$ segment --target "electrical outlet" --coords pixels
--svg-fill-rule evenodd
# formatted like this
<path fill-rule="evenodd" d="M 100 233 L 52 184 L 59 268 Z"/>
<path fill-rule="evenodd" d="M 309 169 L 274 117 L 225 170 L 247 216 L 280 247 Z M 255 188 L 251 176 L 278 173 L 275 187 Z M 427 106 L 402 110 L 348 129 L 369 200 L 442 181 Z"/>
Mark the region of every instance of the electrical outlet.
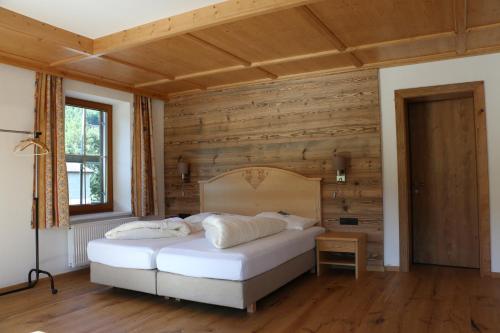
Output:
<path fill-rule="evenodd" d="M 341 217 L 340 220 L 340 225 L 358 225 L 358 218 L 351 218 Z"/>

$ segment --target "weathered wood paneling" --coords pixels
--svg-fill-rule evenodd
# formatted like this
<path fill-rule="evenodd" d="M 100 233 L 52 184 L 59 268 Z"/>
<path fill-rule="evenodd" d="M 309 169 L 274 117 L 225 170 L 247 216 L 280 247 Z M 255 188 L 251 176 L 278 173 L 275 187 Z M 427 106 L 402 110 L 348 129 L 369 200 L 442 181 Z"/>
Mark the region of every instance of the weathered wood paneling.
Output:
<path fill-rule="evenodd" d="M 166 208 L 168 214 L 191 213 L 199 211 L 198 181 L 235 168 L 251 165 L 262 165 L 279 167 L 297 172 L 307 176 L 323 178 L 323 222 L 329 230 L 364 231 L 368 234 L 369 265 L 373 268 L 381 268 L 383 264 L 383 252 L 380 118 L 377 69 L 349 73 L 317 76 L 251 85 L 178 97 L 165 105 L 165 170 Z M 346 184 L 338 185 L 335 180 L 336 171 L 331 163 L 334 151 L 351 157 Z M 175 165 L 180 155 L 191 164 L 190 183 L 185 184 L 182 192 L 180 179 Z M 341 217 L 359 217 L 359 225 L 347 227 L 338 225 Z M 333 200 L 332 193 L 337 191 L 337 198 Z"/>

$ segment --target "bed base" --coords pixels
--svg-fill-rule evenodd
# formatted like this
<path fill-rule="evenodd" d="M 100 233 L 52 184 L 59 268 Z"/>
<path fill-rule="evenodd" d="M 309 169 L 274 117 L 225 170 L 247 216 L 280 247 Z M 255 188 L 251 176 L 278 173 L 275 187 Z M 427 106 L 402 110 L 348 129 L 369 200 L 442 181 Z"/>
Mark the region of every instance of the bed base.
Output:
<path fill-rule="evenodd" d="M 157 269 L 138 269 L 114 267 L 98 263 L 91 262 L 90 269 L 90 276 L 91 282 L 99 284 L 142 292 L 157 295 L 156 284 L 156 279 Z"/>
<path fill-rule="evenodd" d="M 256 312 L 256 302 L 267 295 L 299 276 L 315 268 L 315 253 L 314 248 L 260 275 L 244 281 L 237 281 L 192 277 L 153 270 L 149 270 L 114 267 L 98 263 L 92 262 L 90 267 L 91 275 L 91 282 L 99 284 L 163 296 L 179 300 L 187 300 L 235 308 L 244 309 L 251 313 Z"/>
<path fill-rule="evenodd" d="M 310 250 L 268 271 L 250 279 L 243 281 L 237 281 L 192 277 L 158 271 L 157 276 L 157 291 L 158 295 L 179 299 L 187 300 L 230 307 L 242 309 L 246 308 L 248 312 L 254 312 L 256 309 L 256 302 L 267 295 L 304 273 L 309 271 L 315 267 L 315 254 L 314 250 Z"/>

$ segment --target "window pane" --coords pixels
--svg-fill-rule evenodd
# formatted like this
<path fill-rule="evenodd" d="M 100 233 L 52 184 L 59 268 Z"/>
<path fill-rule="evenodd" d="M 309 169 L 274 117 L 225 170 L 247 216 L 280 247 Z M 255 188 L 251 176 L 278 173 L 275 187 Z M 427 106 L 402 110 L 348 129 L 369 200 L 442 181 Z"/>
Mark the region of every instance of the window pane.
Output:
<path fill-rule="evenodd" d="M 83 130 L 84 109 L 70 105 L 66 105 L 65 110 L 65 140 L 66 154 L 82 154 Z"/>
<path fill-rule="evenodd" d="M 82 182 L 81 174 L 82 163 L 68 162 L 67 163 L 68 182 L 69 198 L 69 205 L 79 205 L 83 203 L 82 198 L 84 198 L 82 191 L 82 186 L 81 188 Z"/>
<path fill-rule="evenodd" d="M 106 202 L 105 191 L 105 179 L 101 162 L 88 162 L 84 164 L 85 166 L 85 173 L 84 173 L 86 188 L 87 193 L 86 204 L 100 204 Z"/>
<path fill-rule="evenodd" d="M 101 130 L 101 116 L 102 112 L 101 111 L 86 109 L 86 117 L 85 128 L 86 132 L 85 141 L 85 155 L 102 155 L 102 146 L 103 142 L 102 137 L 103 134 Z"/>

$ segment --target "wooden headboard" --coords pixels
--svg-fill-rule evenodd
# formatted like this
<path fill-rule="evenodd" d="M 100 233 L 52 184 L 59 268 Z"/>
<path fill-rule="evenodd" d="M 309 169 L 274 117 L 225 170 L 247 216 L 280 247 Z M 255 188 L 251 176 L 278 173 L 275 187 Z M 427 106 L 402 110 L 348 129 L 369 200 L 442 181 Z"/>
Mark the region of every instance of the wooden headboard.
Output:
<path fill-rule="evenodd" d="M 246 215 L 253 215 L 265 211 L 284 211 L 288 213 L 315 219 L 321 222 L 321 178 L 308 178 L 296 173 L 278 168 L 264 167 L 246 167 L 224 173 L 205 181 L 200 181 L 200 212 L 222 212 Z"/>

